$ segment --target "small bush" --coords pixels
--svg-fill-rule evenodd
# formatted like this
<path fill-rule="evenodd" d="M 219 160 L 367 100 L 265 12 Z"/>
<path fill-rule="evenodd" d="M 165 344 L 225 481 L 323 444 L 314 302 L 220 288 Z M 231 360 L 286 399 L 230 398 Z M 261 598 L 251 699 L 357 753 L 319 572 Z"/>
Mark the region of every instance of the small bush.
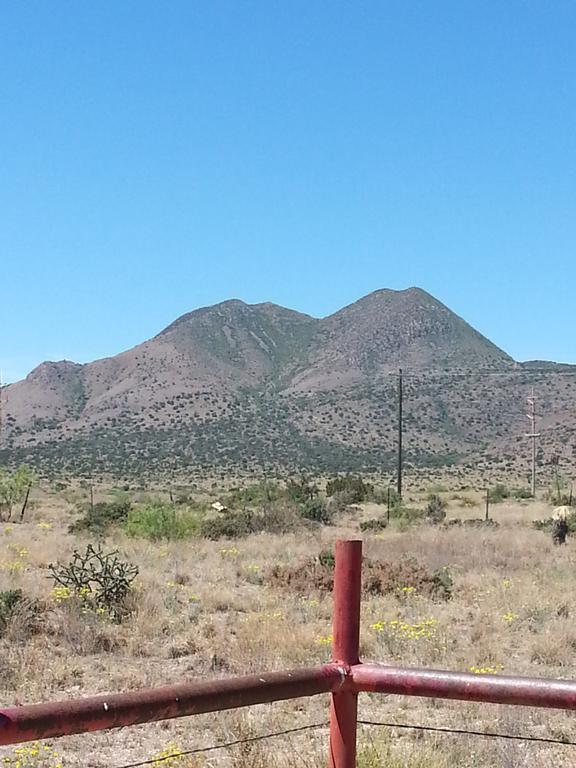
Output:
<path fill-rule="evenodd" d="M 151 502 L 130 510 L 125 523 L 125 529 L 128 535 L 134 537 L 146 538 L 154 541 L 163 540 L 176 540 L 188 538 L 199 535 L 202 530 L 203 521 L 199 513 L 187 508 L 181 509 L 169 504 L 161 502 Z"/>
<path fill-rule="evenodd" d="M 556 520 L 552 517 L 543 519 L 532 521 L 532 526 L 536 529 L 548 533 L 552 533 Z M 576 534 L 576 512 L 566 515 L 566 523 L 568 527 L 568 534 Z"/>
<path fill-rule="evenodd" d="M 425 512 L 426 519 L 430 522 L 436 524 L 443 522 L 446 517 L 447 502 L 438 495 L 432 493 L 429 497 Z"/>
<path fill-rule="evenodd" d="M 4 634 L 7 626 L 16 611 L 24 599 L 23 594 L 21 589 L 10 590 L 0 591 L 0 637 Z"/>
<path fill-rule="evenodd" d="M 207 539 L 216 540 L 223 538 L 234 539 L 243 538 L 251 534 L 264 532 L 281 534 L 290 532 L 303 524 L 303 512 L 298 506 L 281 497 L 277 501 L 269 503 L 256 510 L 251 509 L 233 510 L 226 509 L 217 515 L 203 519 L 199 528 L 199 535 Z M 310 504 L 316 500 L 308 500 Z"/>
<path fill-rule="evenodd" d="M 389 487 L 382 489 L 382 488 L 373 490 L 370 496 L 370 499 L 377 504 L 387 506 L 389 502 L 391 508 L 400 505 L 400 499 L 396 488 Z"/>
<path fill-rule="evenodd" d="M 484 518 L 468 518 L 464 519 L 458 518 L 452 518 L 443 524 L 447 527 L 461 526 L 469 528 L 497 528 L 501 525 L 498 522 L 491 518 L 487 520 Z"/>
<path fill-rule="evenodd" d="M 447 567 L 432 572 L 416 560 L 412 558 L 406 558 L 396 562 L 368 561 L 365 566 L 364 590 L 370 594 L 380 595 L 401 592 L 407 588 L 413 589 L 419 594 L 439 599 L 447 600 L 451 598 L 453 583 Z"/>
<path fill-rule="evenodd" d="M 297 506 L 287 500 L 280 498 L 279 500 L 264 507 L 256 514 L 255 527 L 257 530 L 281 534 L 290 532 L 302 525 L 302 517 Z"/>
<path fill-rule="evenodd" d="M 318 497 L 307 500 L 302 507 L 301 512 L 302 517 L 305 519 L 327 525 L 331 524 L 333 517 L 333 513 L 324 500 Z"/>
<path fill-rule="evenodd" d="M 297 504 L 304 504 L 318 496 L 319 490 L 317 486 L 306 475 L 302 475 L 297 481 L 289 480 L 286 485 L 286 495 L 289 500 Z"/>
<path fill-rule="evenodd" d="M 513 498 L 520 500 L 526 500 L 532 498 L 532 492 L 530 488 L 524 487 L 520 487 L 512 489 L 511 494 Z"/>
<path fill-rule="evenodd" d="M 326 488 L 326 494 L 329 498 L 337 493 L 347 494 L 348 504 L 360 503 L 366 500 L 372 495 L 374 490 L 373 486 L 365 483 L 361 477 L 348 474 L 334 478 L 327 483 Z"/>
<path fill-rule="evenodd" d="M 98 502 L 84 511 L 84 516 L 69 527 L 70 533 L 88 532 L 98 534 L 102 534 L 106 533 L 109 527 L 125 523 L 131 510 L 131 503 L 129 499 L 121 498 L 112 502 Z"/>
<path fill-rule="evenodd" d="M 224 513 L 219 516 L 205 519 L 201 522 L 199 532 L 202 537 L 212 540 L 217 540 L 223 538 L 235 539 L 238 538 L 243 538 L 261 529 L 256 514 L 250 510 L 242 510 L 237 512 L 229 512 Z"/>
<path fill-rule="evenodd" d="M 318 556 L 318 561 L 321 566 L 332 570 L 335 566 L 335 557 L 334 553 L 330 550 L 322 550 Z"/>
<path fill-rule="evenodd" d="M 322 555 L 317 558 L 309 558 L 298 564 L 274 565 L 264 576 L 264 580 L 273 586 L 291 590 L 301 594 L 308 594 L 313 590 L 328 592 L 332 591 L 334 572 L 334 558 L 321 560 Z"/>
<path fill-rule="evenodd" d="M 388 523 L 386 517 L 379 517 L 375 518 L 369 519 L 360 523 L 359 528 L 360 532 L 378 532 L 386 529 Z"/>
<path fill-rule="evenodd" d="M 396 562 L 375 561 L 364 558 L 363 567 L 363 589 L 365 593 L 373 595 L 398 594 L 411 589 L 422 595 L 442 600 L 449 600 L 452 594 L 453 582 L 448 568 L 442 568 L 432 572 L 414 559 L 409 558 Z M 265 581 L 276 587 L 286 588 L 299 593 L 306 594 L 313 590 L 328 592 L 333 589 L 334 565 L 334 555 L 330 552 L 322 552 L 318 557 L 306 559 L 300 562 L 273 566 L 264 576 Z"/>
<path fill-rule="evenodd" d="M 69 564 L 49 564 L 55 587 L 61 587 L 78 597 L 85 606 L 100 612 L 105 612 L 116 621 L 120 622 L 128 612 L 127 599 L 139 570 L 137 566 L 120 559 L 117 551 L 104 553 L 100 545 L 94 546 L 90 543 L 82 555 L 76 549 Z"/>
<path fill-rule="evenodd" d="M 41 621 L 42 605 L 38 600 L 26 597 L 21 589 L 12 589 L 10 590 L 0 591 L 0 637 L 5 634 L 9 626 L 14 624 L 15 620 L 19 620 L 20 634 L 25 636 L 38 632 L 41 626 Z"/>
<path fill-rule="evenodd" d="M 347 491 L 335 492 L 331 497 L 328 498 L 327 505 L 328 509 L 333 516 L 344 513 L 353 503 L 353 496 Z"/>
<path fill-rule="evenodd" d="M 271 482 L 265 481 L 246 487 L 233 489 L 225 499 L 225 506 L 232 508 L 251 506 L 257 506 L 263 504 L 267 504 L 281 498 L 283 494 L 282 489 L 277 485 Z"/>
<path fill-rule="evenodd" d="M 510 496 L 510 492 L 508 488 L 503 484 L 497 484 L 495 487 L 489 490 L 489 501 L 492 503 L 499 503 L 509 498 Z"/>
<path fill-rule="evenodd" d="M 391 518 L 397 521 L 402 526 L 409 526 L 422 521 L 425 515 L 424 511 L 417 508 L 400 505 L 391 510 Z"/>

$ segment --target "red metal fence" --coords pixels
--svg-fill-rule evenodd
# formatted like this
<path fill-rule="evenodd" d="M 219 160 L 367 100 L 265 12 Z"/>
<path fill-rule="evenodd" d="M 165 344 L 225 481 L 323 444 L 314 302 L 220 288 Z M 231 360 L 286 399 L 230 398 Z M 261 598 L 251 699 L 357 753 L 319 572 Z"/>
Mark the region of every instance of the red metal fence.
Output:
<path fill-rule="evenodd" d="M 107 729 L 197 714 L 244 707 L 255 704 L 331 693 L 329 760 L 329 768 L 353 768 L 356 764 L 356 738 L 358 693 L 369 692 L 576 710 L 576 682 L 503 676 L 465 674 L 443 671 L 404 668 L 360 663 L 359 651 L 362 545 L 361 541 L 338 541 L 336 545 L 334 595 L 332 663 L 316 667 L 258 675 L 187 683 L 126 693 L 95 696 L 62 702 L 52 702 L 11 708 L 0 710 L 0 745 Z"/>

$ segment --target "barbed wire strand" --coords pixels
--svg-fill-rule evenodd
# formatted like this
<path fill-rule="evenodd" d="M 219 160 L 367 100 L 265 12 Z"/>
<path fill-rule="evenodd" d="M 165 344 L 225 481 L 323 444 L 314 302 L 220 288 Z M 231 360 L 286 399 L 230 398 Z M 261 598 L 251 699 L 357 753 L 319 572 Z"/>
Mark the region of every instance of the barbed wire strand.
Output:
<path fill-rule="evenodd" d="M 383 727 L 395 729 L 413 730 L 423 732 L 462 736 L 469 736 L 549 744 L 561 746 L 576 746 L 576 741 L 572 741 L 553 738 L 495 732 L 480 731 L 469 729 L 464 729 L 367 720 L 358 720 L 358 725 L 374 727 Z M 151 765 L 160 765 L 164 762 L 182 757 L 229 748 L 236 746 L 258 742 L 278 737 L 316 729 L 329 727 L 329 722 L 316 723 L 222 743 L 179 752 L 138 762 L 117 766 L 117 768 L 140 768 Z"/>
<path fill-rule="evenodd" d="M 161 766 L 166 761 L 177 758 L 229 748 L 240 745 L 258 742 L 273 738 L 326 727 L 329 727 L 329 722 L 320 722 L 260 735 L 235 740 L 214 745 L 176 752 L 172 754 L 154 758 L 138 762 L 118 766 L 115 768 L 141 768 L 142 766 L 155 765 Z"/>
<path fill-rule="evenodd" d="M 358 720 L 358 725 L 386 727 L 388 728 L 405 729 L 436 733 L 462 735 L 519 741 L 553 744 L 563 746 L 576 746 L 576 741 L 572 741 L 543 737 L 524 735 L 519 735 L 500 732 L 492 732 L 453 728 L 429 726 L 364 720 Z"/>

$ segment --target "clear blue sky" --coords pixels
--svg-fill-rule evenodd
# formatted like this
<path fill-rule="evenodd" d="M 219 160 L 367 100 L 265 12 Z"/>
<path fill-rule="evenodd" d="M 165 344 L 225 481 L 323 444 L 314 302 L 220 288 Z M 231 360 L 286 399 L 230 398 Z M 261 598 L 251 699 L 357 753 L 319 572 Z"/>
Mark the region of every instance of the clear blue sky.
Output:
<path fill-rule="evenodd" d="M 185 311 L 235 296 L 250 302 L 269 300 L 319 316 L 327 314 L 377 288 L 417 285 L 430 291 L 518 359 L 545 358 L 576 362 L 576 45 L 576 4 L 571 0 L 187 0 L 57 0 L 0 0 L 0 364 L 8 381 L 22 376 L 41 360 L 66 358 L 82 361 L 116 353 L 149 337 Z"/>

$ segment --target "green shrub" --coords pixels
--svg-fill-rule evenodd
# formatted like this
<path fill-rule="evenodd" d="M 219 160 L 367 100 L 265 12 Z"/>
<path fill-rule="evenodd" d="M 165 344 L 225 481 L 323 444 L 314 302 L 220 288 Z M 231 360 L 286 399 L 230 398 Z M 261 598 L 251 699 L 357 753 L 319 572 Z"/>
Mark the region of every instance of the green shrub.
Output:
<path fill-rule="evenodd" d="M 340 514 L 346 511 L 348 507 L 352 504 L 351 498 L 351 494 L 345 491 L 343 492 L 337 492 L 330 497 L 327 502 L 328 508 L 331 514 L 334 515 Z"/>
<path fill-rule="evenodd" d="M 161 540 L 176 540 L 188 538 L 201 534 L 203 521 L 200 513 L 188 508 L 177 508 L 173 505 L 157 501 L 141 505 L 130 510 L 125 525 L 125 530 L 129 536 L 149 539 L 154 541 Z"/>
<path fill-rule="evenodd" d="M 319 553 L 318 557 L 318 561 L 320 565 L 326 568 L 333 569 L 335 566 L 335 556 L 332 550 L 324 550 Z"/>
<path fill-rule="evenodd" d="M 12 473 L 0 467 L 0 519 L 7 521 L 11 519 L 13 509 L 17 504 L 20 509 L 20 518 L 22 521 L 31 488 L 36 479 L 35 472 L 26 465 L 22 465 Z"/>
<path fill-rule="evenodd" d="M 532 492 L 530 488 L 525 487 L 516 488 L 512 489 L 511 494 L 513 498 L 520 500 L 524 500 L 532 498 Z"/>
<path fill-rule="evenodd" d="M 283 491 L 277 484 L 267 481 L 262 481 L 261 483 L 253 484 L 244 488 L 237 488 L 232 490 L 226 497 L 224 502 L 227 507 L 232 508 L 251 506 L 255 506 L 272 502 L 282 497 Z"/>
<path fill-rule="evenodd" d="M 298 506 L 281 497 L 279 500 L 262 508 L 256 516 L 256 520 L 255 525 L 258 530 L 279 534 L 291 532 L 302 525 L 302 518 Z"/>
<path fill-rule="evenodd" d="M 4 633 L 8 624 L 18 607 L 23 602 L 23 593 L 21 589 L 13 589 L 11 590 L 0 591 L 0 637 Z"/>
<path fill-rule="evenodd" d="M 384 530 L 388 525 L 386 517 L 379 517 L 366 520 L 360 523 L 359 528 L 360 532 L 378 532 Z"/>
<path fill-rule="evenodd" d="M 425 513 L 423 510 L 413 507 L 409 507 L 401 504 L 396 507 L 391 509 L 391 518 L 403 525 L 412 525 L 422 521 L 424 517 Z"/>
<path fill-rule="evenodd" d="M 201 523 L 199 532 L 202 537 L 212 540 L 217 540 L 223 538 L 235 539 L 236 538 L 243 538 L 258 530 L 262 530 L 260 521 L 253 511 L 246 510 L 235 512 L 227 512 L 215 517 L 204 519 Z"/>
<path fill-rule="evenodd" d="M 301 516 L 305 519 L 327 525 L 331 523 L 333 518 L 333 514 L 323 499 L 318 497 L 316 498 L 308 499 L 303 505 L 301 511 Z"/>
<path fill-rule="evenodd" d="M 431 494 L 428 499 L 427 505 L 425 511 L 425 515 L 427 520 L 435 524 L 441 523 L 446 517 L 447 502 L 437 494 Z"/>
<path fill-rule="evenodd" d="M 202 537 L 214 540 L 225 538 L 234 539 L 243 538 L 253 533 L 267 532 L 272 533 L 287 533 L 302 525 L 302 510 L 296 505 L 281 497 L 276 501 L 265 505 L 258 510 L 246 509 L 233 511 L 227 509 L 216 516 L 206 517 L 200 524 L 199 533 Z M 311 504 L 316 500 L 309 500 L 306 504 Z"/>
<path fill-rule="evenodd" d="M 313 499 L 319 495 L 319 489 L 306 475 L 302 475 L 298 480 L 289 480 L 286 485 L 286 495 L 289 500 L 297 504 L 304 504 L 308 501 Z"/>
<path fill-rule="evenodd" d="M 454 584 L 452 575 L 448 567 L 446 566 L 433 572 L 433 584 L 432 593 L 446 600 L 451 599 Z"/>
<path fill-rule="evenodd" d="M 91 533 L 102 534 L 106 533 L 109 527 L 125 523 L 131 510 L 132 506 L 130 500 L 126 498 L 120 498 L 112 502 L 99 502 L 85 510 L 84 516 L 68 527 L 71 533 L 77 533 L 86 531 Z"/>
<path fill-rule="evenodd" d="M 396 488 L 390 487 L 389 488 L 379 489 L 375 489 L 369 499 L 378 504 L 387 506 L 389 502 L 391 508 L 400 505 L 400 500 Z"/>
<path fill-rule="evenodd" d="M 532 526 L 536 529 L 544 532 L 551 533 L 553 529 L 555 521 L 553 517 L 532 521 Z M 572 535 L 576 533 L 576 512 L 574 512 L 566 516 L 566 521 L 568 528 L 568 533 L 572 534 Z"/>
<path fill-rule="evenodd" d="M 510 492 L 506 485 L 500 483 L 493 488 L 489 490 L 489 501 L 492 503 L 499 503 L 509 498 L 510 496 Z"/>
<path fill-rule="evenodd" d="M 349 504 L 359 503 L 366 500 L 372 495 L 374 490 L 372 485 L 365 484 L 361 477 L 348 474 L 343 476 L 338 476 L 329 481 L 326 486 L 326 495 L 330 497 L 337 493 L 346 493 Z"/>
<path fill-rule="evenodd" d="M 11 590 L 0 591 L 0 638 L 5 633 L 10 623 L 16 616 L 20 616 L 22 628 L 25 634 L 31 634 L 37 632 L 41 626 L 41 616 L 42 604 L 37 600 L 26 597 L 21 589 L 9 589 Z"/>

